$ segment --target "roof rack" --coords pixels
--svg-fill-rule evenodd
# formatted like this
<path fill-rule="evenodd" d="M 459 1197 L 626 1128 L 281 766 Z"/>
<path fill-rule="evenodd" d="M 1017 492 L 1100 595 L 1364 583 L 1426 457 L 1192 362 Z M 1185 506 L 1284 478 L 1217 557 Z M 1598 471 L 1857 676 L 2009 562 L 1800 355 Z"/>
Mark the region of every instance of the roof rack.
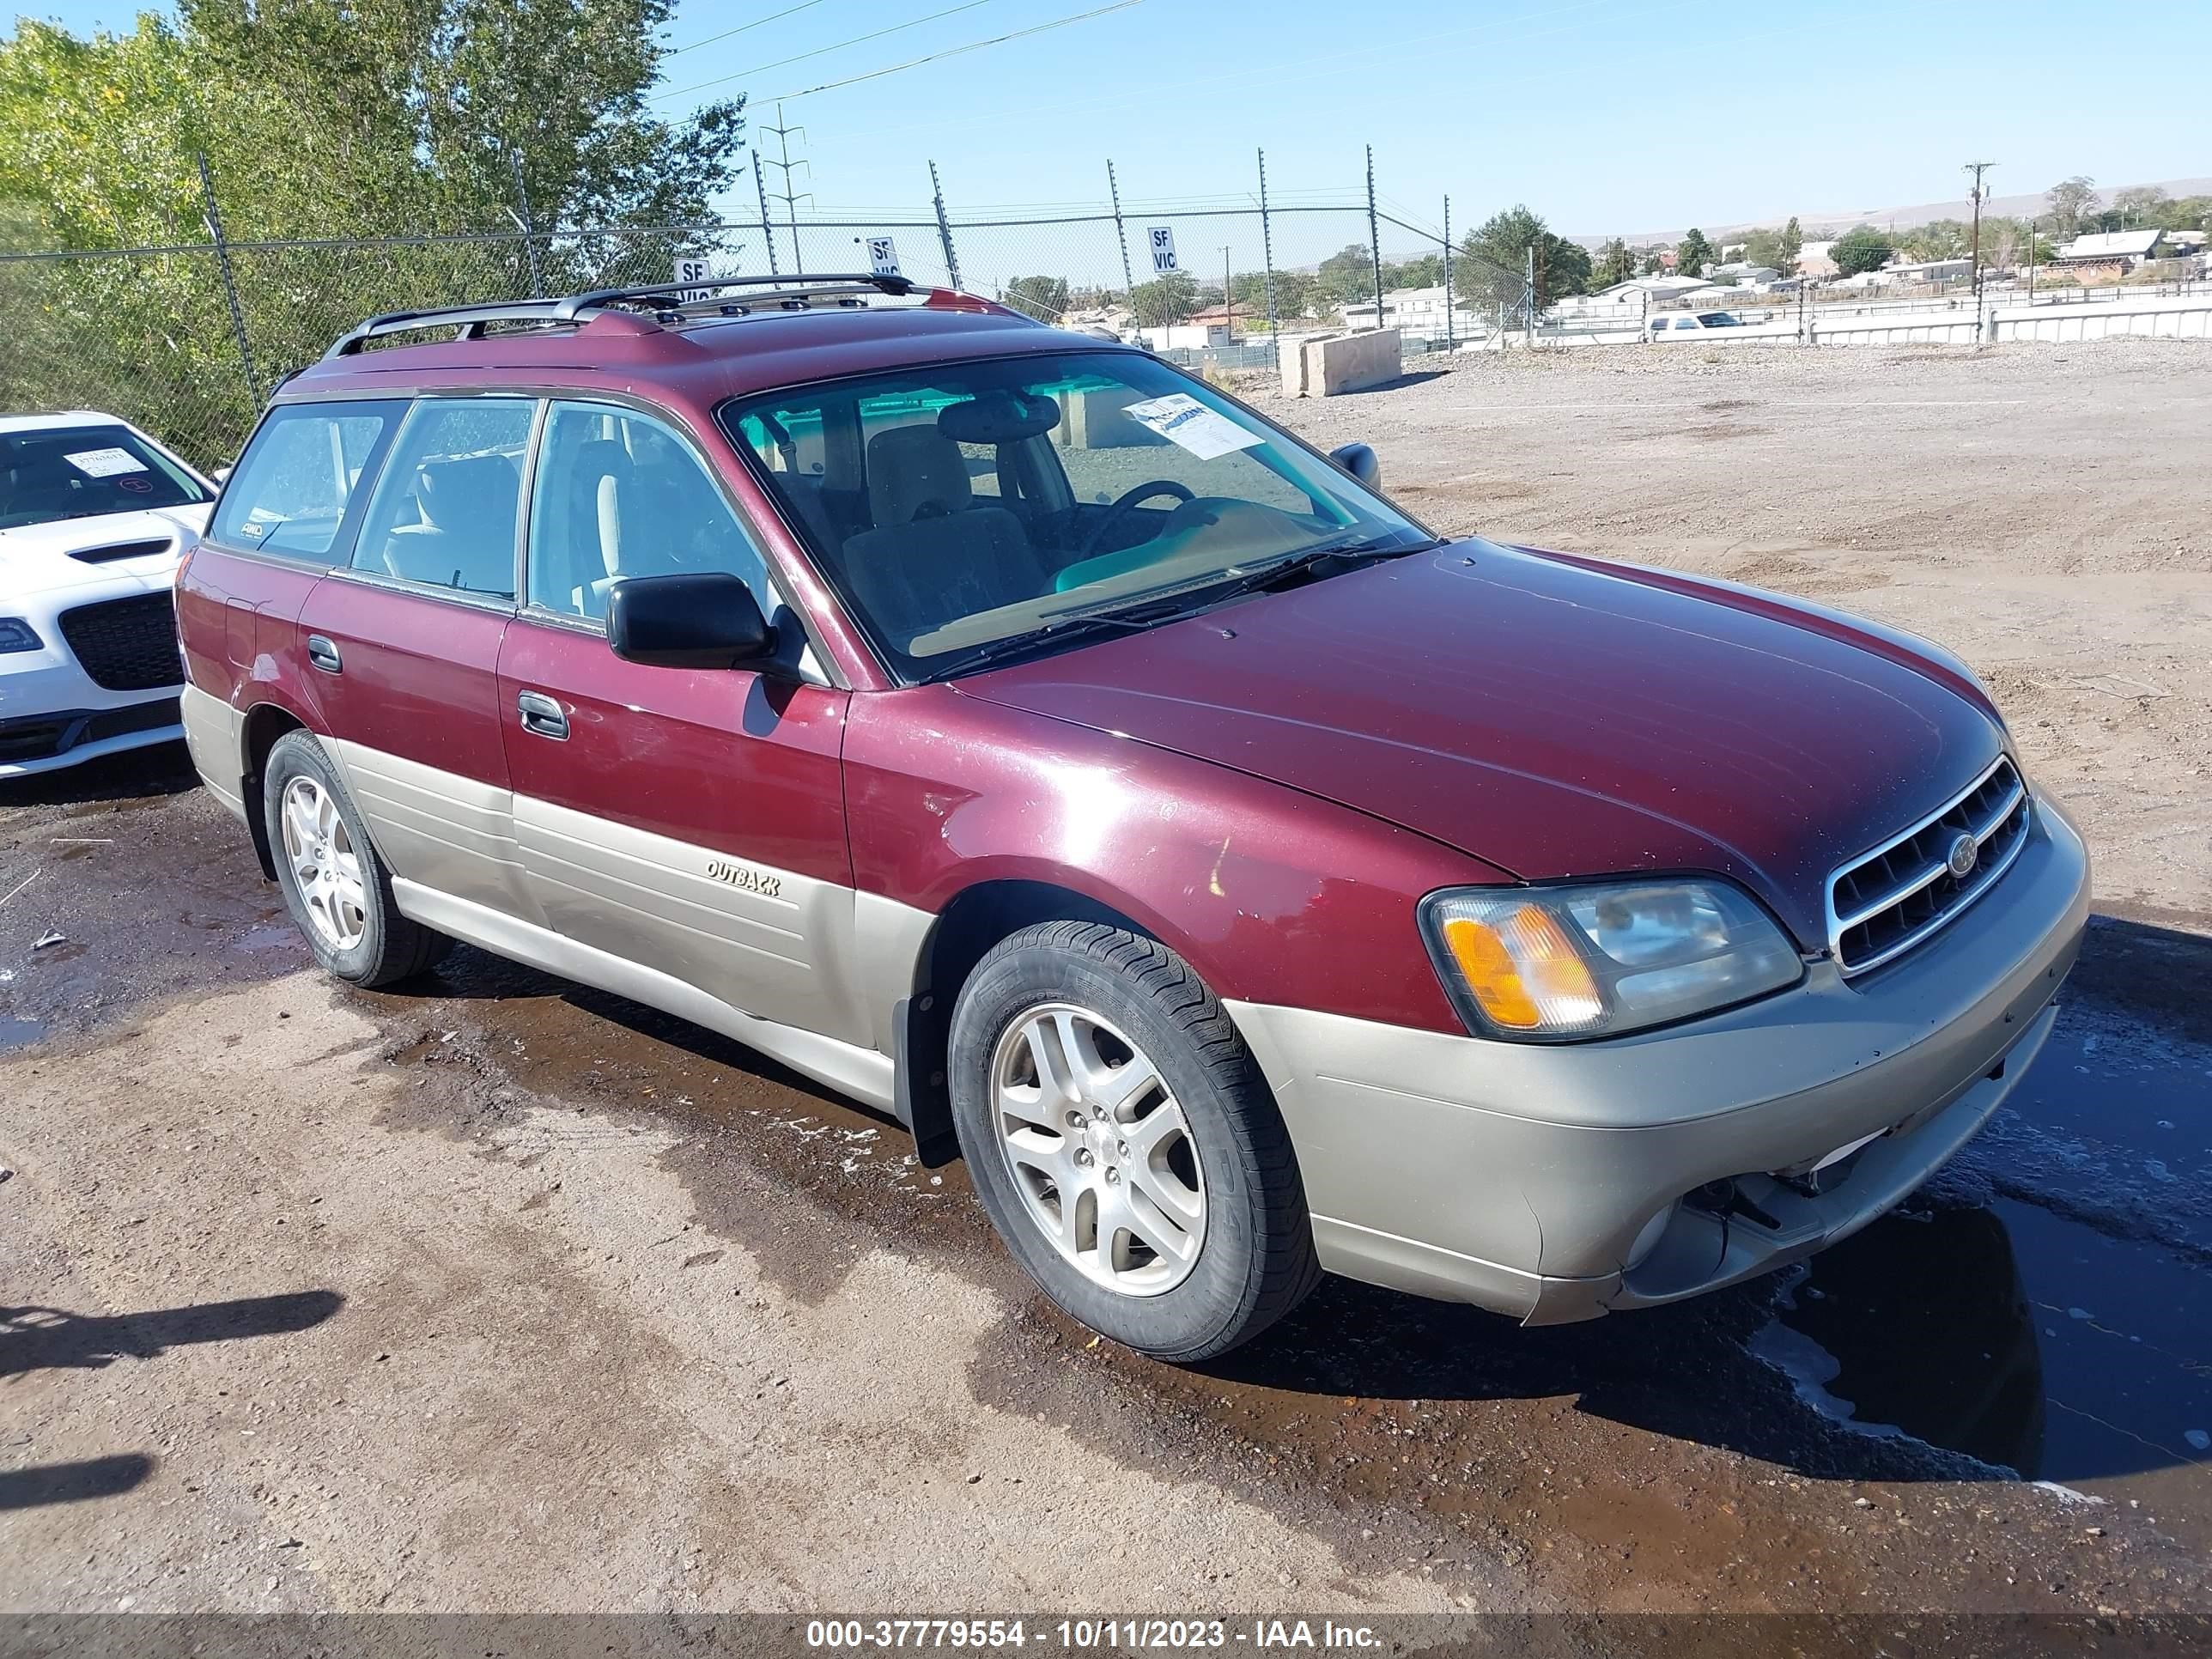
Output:
<path fill-rule="evenodd" d="M 784 309 L 805 309 L 816 299 L 852 300 L 874 293 L 902 297 L 917 291 L 917 285 L 904 276 L 865 273 L 834 273 L 794 282 L 777 275 L 757 275 L 594 290 L 563 298 L 430 308 L 384 313 L 370 318 L 337 340 L 324 355 L 325 360 L 357 354 L 368 341 L 387 335 L 431 328 L 454 327 L 459 339 L 480 339 L 489 325 L 505 323 L 557 326 L 575 325 L 600 312 L 642 305 L 658 313 L 684 316 L 747 314 L 751 309 L 772 304 Z M 702 292 L 761 286 L 769 291 L 756 299 L 686 298 Z"/>

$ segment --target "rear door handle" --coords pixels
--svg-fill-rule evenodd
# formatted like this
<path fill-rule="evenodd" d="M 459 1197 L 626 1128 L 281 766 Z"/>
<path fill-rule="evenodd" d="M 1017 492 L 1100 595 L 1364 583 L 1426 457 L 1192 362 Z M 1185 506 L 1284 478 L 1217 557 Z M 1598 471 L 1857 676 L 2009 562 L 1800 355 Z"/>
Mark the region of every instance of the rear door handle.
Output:
<path fill-rule="evenodd" d="M 342 661 L 339 651 L 331 640 L 317 634 L 310 634 L 306 641 L 307 657 L 312 665 L 323 672 L 337 675 L 342 669 Z"/>
<path fill-rule="evenodd" d="M 517 705 L 523 729 L 530 733 L 556 740 L 564 741 L 570 736 L 566 714 L 556 700 L 539 693 L 526 690 L 519 694 Z"/>

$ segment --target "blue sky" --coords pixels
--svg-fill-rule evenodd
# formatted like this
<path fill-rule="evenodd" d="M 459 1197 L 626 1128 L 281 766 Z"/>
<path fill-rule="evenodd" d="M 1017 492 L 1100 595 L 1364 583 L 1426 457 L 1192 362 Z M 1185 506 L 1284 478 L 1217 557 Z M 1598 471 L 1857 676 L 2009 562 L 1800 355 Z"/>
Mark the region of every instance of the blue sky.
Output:
<path fill-rule="evenodd" d="M 1455 228 L 1524 201 L 1569 234 L 1650 231 L 1962 197 L 1961 161 L 1995 158 L 1997 195 L 2039 191 L 2066 173 L 2087 173 L 2105 185 L 2212 174 L 2212 131 L 2185 66 L 2212 64 L 2212 7 L 2199 0 L 2135 0 L 2095 11 L 2027 0 L 1858 0 L 1848 9 L 1764 6 L 1729 22 L 1711 0 L 1135 0 L 1104 15 L 785 103 L 819 205 L 926 207 L 933 158 L 955 207 L 1100 201 L 1110 155 L 1127 202 L 1228 198 L 1254 191 L 1254 149 L 1264 146 L 1276 198 L 1357 191 L 1370 142 L 1384 198 L 1431 222 L 1449 191 Z M 772 99 L 1109 4 L 1112 0 L 766 0 L 743 5 L 691 0 L 669 26 L 668 88 L 738 77 L 660 104 L 672 112 L 735 89 L 753 94 L 753 117 L 774 119 Z M 50 0 L 38 9 L 78 29 L 128 25 L 135 7 L 104 0 Z"/>

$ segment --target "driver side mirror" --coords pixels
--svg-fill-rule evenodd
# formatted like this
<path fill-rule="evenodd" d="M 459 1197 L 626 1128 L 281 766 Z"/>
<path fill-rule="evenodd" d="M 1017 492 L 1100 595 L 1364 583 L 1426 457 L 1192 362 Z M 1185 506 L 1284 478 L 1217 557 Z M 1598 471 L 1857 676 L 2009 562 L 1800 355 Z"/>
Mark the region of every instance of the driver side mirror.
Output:
<path fill-rule="evenodd" d="M 1380 466 L 1378 459 L 1370 446 L 1354 441 L 1331 451 L 1328 459 L 1341 470 L 1370 489 L 1380 489 Z"/>
<path fill-rule="evenodd" d="M 617 581 L 607 591 L 607 633 L 610 647 L 619 659 L 647 665 L 707 669 L 759 668 L 771 662 L 777 637 L 748 586 L 735 574 L 716 572 L 626 578 Z"/>

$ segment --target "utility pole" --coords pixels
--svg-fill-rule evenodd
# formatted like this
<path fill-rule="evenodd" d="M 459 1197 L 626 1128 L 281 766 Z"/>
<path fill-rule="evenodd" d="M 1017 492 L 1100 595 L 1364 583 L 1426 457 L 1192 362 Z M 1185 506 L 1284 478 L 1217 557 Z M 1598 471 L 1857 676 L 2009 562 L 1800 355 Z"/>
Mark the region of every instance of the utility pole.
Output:
<path fill-rule="evenodd" d="M 211 175 L 204 151 L 195 155 L 203 196 L 204 222 L 215 250 L 246 382 L 253 405 L 259 406 L 262 397 L 229 252 L 212 184 Z"/>
<path fill-rule="evenodd" d="M 543 296 L 544 289 L 538 252 L 534 237 L 534 222 L 520 151 L 512 149 L 509 153 L 520 210 L 519 214 L 513 215 L 522 232 L 526 266 L 529 275 L 532 298 Z"/>
<path fill-rule="evenodd" d="M 793 133 L 804 137 L 805 128 L 792 128 L 784 124 L 783 106 L 779 103 L 777 113 L 778 125 L 762 130 L 778 137 L 781 159 L 770 159 L 767 164 L 781 168 L 783 190 L 770 194 L 785 204 L 795 273 L 804 275 L 804 259 L 796 219 L 796 202 L 800 199 L 811 199 L 811 192 L 794 193 L 792 189 L 793 169 L 811 167 L 804 159 L 794 162 L 790 157 L 788 140 Z"/>
<path fill-rule="evenodd" d="M 1264 149 L 1257 152 L 1260 189 L 1259 204 L 1263 240 L 1263 260 L 1267 313 L 1270 341 L 1276 341 L 1279 332 L 1272 256 L 1272 237 L 1267 194 Z"/>
<path fill-rule="evenodd" d="M 2036 242 L 2039 221 L 2031 217 L 2027 234 L 2027 302 L 2032 306 L 2033 301 L 2036 254 Z"/>
<path fill-rule="evenodd" d="M 1534 332 L 1536 304 L 1535 271 L 1535 247 L 1533 239 L 1525 251 L 1525 267 L 1523 303 L 1524 322 L 1524 345 L 1533 349 Z"/>
<path fill-rule="evenodd" d="M 1455 311 L 1452 262 L 1452 246 L 1449 222 L 1449 198 L 1447 193 L 1443 202 L 1443 270 L 1445 306 L 1445 318 L 1448 353 L 1455 350 Z"/>
<path fill-rule="evenodd" d="M 1133 290 L 1133 283 L 1122 212 L 1118 194 L 1118 185 L 1113 163 L 1109 158 L 1107 163 L 1109 183 L 1109 191 L 1125 280 L 1124 300 L 1129 301 Z"/>
<path fill-rule="evenodd" d="M 1233 344 L 1235 340 L 1234 304 L 1231 294 L 1231 245 L 1223 245 L 1220 249 L 1224 258 L 1224 276 L 1223 292 L 1224 313 L 1231 338 L 1230 343 Z"/>
<path fill-rule="evenodd" d="M 957 291 L 962 287 L 956 252 L 936 164 L 933 160 L 928 163 L 933 187 L 933 204 L 950 286 Z"/>
<path fill-rule="evenodd" d="M 1979 237 L 1982 207 L 1987 194 L 1983 181 L 1985 173 L 1997 164 L 1993 161 L 1976 161 L 1965 164 L 1961 169 L 1972 173 L 1973 184 L 1971 197 L 1972 206 L 1972 287 L 1977 311 L 1978 331 L 1980 315 L 1982 283 L 1979 258 Z"/>
<path fill-rule="evenodd" d="M 1376 311 L 1375 326 L 1378 331 L 1383 326 L 1383 308 L 1382 265 L 1380 256 L 1371 144 L 1366 147 L 1366 185 Z"/>
<path fill-rule="evenodd" d="M 762 159 L 757 146 L 753 151 L 753 162 L 763 229 L 767 249 L 771 276 L 780 275 L 775 248 L 772 225 L 769 220 Z"/>

